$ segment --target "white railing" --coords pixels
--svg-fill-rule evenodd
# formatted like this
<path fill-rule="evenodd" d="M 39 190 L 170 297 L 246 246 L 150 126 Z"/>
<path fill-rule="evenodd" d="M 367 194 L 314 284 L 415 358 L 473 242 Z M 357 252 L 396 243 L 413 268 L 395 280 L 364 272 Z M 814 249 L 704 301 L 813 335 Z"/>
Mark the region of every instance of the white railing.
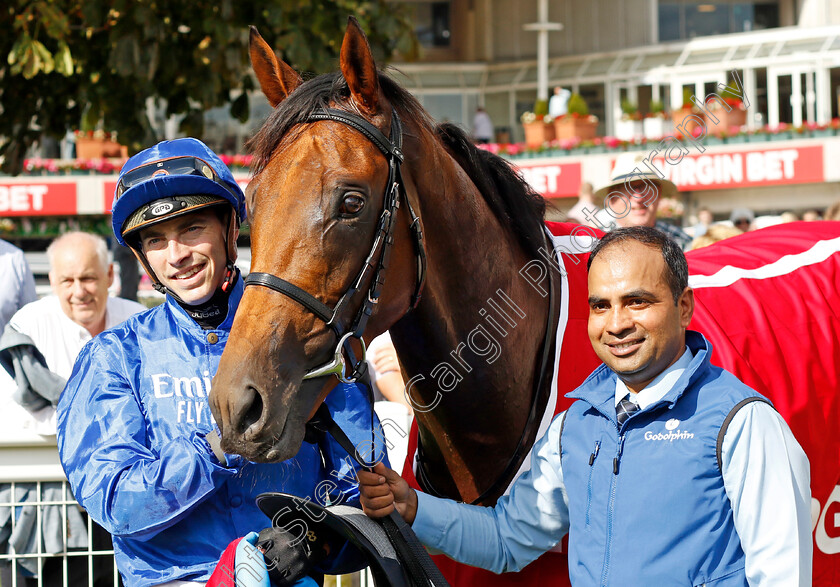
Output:
<path fill-rule="evenodd" d="M 0 533 L 11 542 L 8 551 L 0 555 L 0 564 L 5 581 L 2 587 L 23 587 L 24 581 L 18 581 L 19 577 L 29 577 L 26 583 L 35 583 L 40 587 L 79 587 L 84 584 L 84 576 L 89 587 L 97 580 L 97 585 L 118 584 L 118 573 L 113 561 L 113 552 L 104 530 L 95 527 L 73 498 L 58 459 L 54 437 L 39 436 L 33 433 L 19 433 L 12 437 L 0 436 L 0 521 L 6 522 Z"/>

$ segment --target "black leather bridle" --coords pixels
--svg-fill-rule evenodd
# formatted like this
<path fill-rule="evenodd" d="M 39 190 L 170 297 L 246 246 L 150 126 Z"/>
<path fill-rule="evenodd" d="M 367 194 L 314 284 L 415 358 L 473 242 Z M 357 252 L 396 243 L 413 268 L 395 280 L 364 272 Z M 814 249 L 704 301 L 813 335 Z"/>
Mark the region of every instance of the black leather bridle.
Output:
<path fill-rule="evenodd" d="M 389 170 L 382 210 L 371 249 L 358 275 L 333 308 L 328 306 L 300 287 L 270 273 L 252 272 L 245 278 L 245 286 L 264 286 L 287 296 L 320 318 L 336 334 L 337 344 L 333 358 L 325 364 L 310 370 L 304 375 L 303 380 L 336 375 L 342 383 L 354 383 L 365 370 L 366 352 L 362 337 L 370 317 L 380 297 L 393 244 L 397 213 L 400 206 L 400 194 L 406 195 L 399 166 L 403 161 L 401 123 L 396 111 L 392 111 L 390 137 L 386 137 L 380 130 L 359 115 L 337 109 L 318 109 L 309 116 L 305 122 L 334 121 L 348 125 L 368 138 L 388 158 Z M 417 278 L 410 308 L 415 308 L 420 301 L 425 280 L 427 263 L 421 220 L 405 195 L 405 203 L 411 219 L 410 225 L 417 262 Z M 341 319 L 350 303 L 368 280 L 369 284 L 366 296 L 349 326 L 345 326 Z M 350 338 L 358 339 L 361 345 L 361 356 L 357 358 L 349 343 Z M 352 371 L 348 372 L 345 352 L 352 365 Z"/>
<path fill-rule="evenodd" d="M 338 340 L 333 358 L 325 364 L 310 370 L 303 376 L 304 380 L 336 375 L 342 383 L 354 383 L 359 380 L 369 386 L 364 344 L 362 337 L 368 321 L 380 297 L 390 256 L 401 194 L 406 195 L 399 167 L 403 160 L 401 123 L 396 111 L 392 111 L 390 137 L 386 137 L 382 132 L 362 117 L 346 111 L 335 109 L 320 109 L 312 113 L 305 122 L 312 122 L 328 120 L 343 123 L 358 131 L 376 145 L 389 161 L 389 174 L 386 186 L 383 207 L 372 246 L 358 275 L 333 308 L 328 306 L 298 286 L 270 273 L 252 272 L 245 278 L 245 286 L 264 286 L 287 296 L 314 314 L 333 330 Z M 515 473 L 519 461 L 529 448 L 526 442 L 528 432 L 536 420 L 540 396 L 547 375 L 555 323 L 557 318 L 555 306 L 556 295 L 553 281 L 549 274 L 549 314 L 537 385 L 524 429 L 513 455 L 497 480 L 472 503 L 480 503 L 503 488 L 503 484 Z M 410 225 L 417 263 L 417 280 L 409 309 L 414 309 L 420 301 L 425 280 L 427 261 L 421 219 L 405 196 L 405 202 L 411 220 Z M 364 285 L 373 271 L 367 294 L 349 327 L 344 327 L 340 320 L 347 307 Z M 429 494 L 440 495 L 431 484 L 424 470 L 422 457 L 418 467 L 418 479 Z M 349 343 L 350 338 L 358 338 L 362 350 L 361 357 L 357 358 Z M 345 353 L 353 367 L 348 375 Z M 546 232 L 545 236 L 550 249 L 555 251 Z M 421 452 L 419 437 L 417 450 Z"/>

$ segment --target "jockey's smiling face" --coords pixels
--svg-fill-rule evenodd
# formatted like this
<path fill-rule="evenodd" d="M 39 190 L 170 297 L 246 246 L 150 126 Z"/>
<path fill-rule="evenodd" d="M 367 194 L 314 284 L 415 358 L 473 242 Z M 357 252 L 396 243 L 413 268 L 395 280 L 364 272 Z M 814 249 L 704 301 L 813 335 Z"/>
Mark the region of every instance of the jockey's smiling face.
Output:
<path fill-rule="evenodd" d="M 140 231 L 140 244 L 152 269 L 162 284 L 170 289 L 185 302 L 192 305 L 200 304 L 210 299 L 224 279 L 226 261 L 225 228 L 216 213 L 210 208 L 159 223 Z"/>
<path fill-rule="evenodd" d="M 685 288 L 676 304 L 665 274 L 667 268 L 661 252 L 655 247 L 642 244 L 637 241 L 623 241 L 605 247 L 592 262 L 588 278 L 590 314 L 588 324 L 589 338 L 598 357 L 622 379 L 631 391 L 638 392 L 681 356 L 685 345 L 685 330 L 691 320 L 694 306 L 693 290 Z"/>

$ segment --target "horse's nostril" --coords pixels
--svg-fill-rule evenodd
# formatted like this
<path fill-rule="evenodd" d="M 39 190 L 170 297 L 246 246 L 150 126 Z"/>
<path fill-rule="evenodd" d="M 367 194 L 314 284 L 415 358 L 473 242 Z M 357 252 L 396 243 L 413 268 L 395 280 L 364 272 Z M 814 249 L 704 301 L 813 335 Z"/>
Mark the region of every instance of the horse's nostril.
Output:
<path fill-rule="evenodd" d="M 243 434 L 247 429 L 261 418 L 263 408 L 263 404 L 261 396 L 254 388 L 249 386 L 246 390 L 244 395 L 245 399 L 244 403 L 250 400 L 250 404 L 243 409 L 241 418 L 235 426 L 239 434 Z"/>

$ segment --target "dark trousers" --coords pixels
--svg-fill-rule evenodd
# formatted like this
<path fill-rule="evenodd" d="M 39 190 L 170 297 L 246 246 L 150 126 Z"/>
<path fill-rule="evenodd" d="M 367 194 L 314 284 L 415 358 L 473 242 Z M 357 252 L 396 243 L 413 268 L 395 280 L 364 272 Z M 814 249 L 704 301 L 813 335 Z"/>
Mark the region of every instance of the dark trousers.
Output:
<path fill-rule="evenodd" d="M 122 587 L 122 581 L 120 577 L 116 586 L 113 579 L 113 555 L 93 555 L 93 587 Z M 89 586 L 88 561 L 88 556 L 67 556 L 67 577 L 66 586 L 71 587 L 85 587 Z M 64 580 L 63 556 L 44 558 L 41 568 L 42 581 L 41 586 L 46 587 L 61 587 L 65 585 Z M 111 538 L 107 531 L 94 523 L 92 527 L 92 550 L 97 551 L 112 550 Z M 12 562 L 4 560 L 0 562 L 0 587 L 12 587 Z M 15 564 L 17 575 L 17 587 L 38 587 L 38 578 L 27 576 L 21 567 Z M 72 549 L 68 552 L 79 552 L 79 549 Z"/>

